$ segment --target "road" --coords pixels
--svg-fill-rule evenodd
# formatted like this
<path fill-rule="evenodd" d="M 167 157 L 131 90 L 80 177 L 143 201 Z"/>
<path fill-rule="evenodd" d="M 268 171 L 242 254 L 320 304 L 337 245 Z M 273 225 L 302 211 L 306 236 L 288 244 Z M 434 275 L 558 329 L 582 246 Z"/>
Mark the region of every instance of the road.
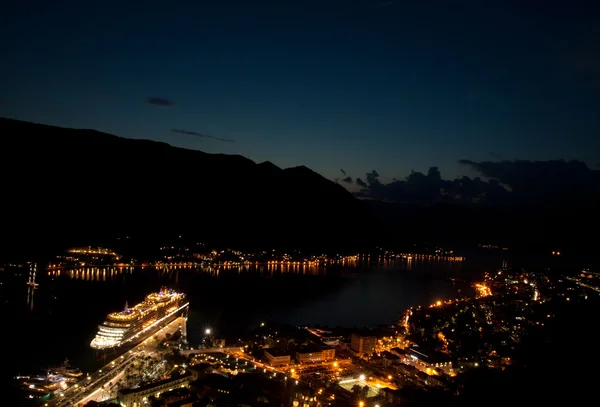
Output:
<path fill-rule="evenodd" d="M 59 396 L 53 404 L 56 407 L 81 406 L 90 401 L 101 401 L 106 398 L 113 388 L 123 376 L 126 369 L 134 360 L 139 354 L 151 354 L 157 351 L 157 347 L 167 334 L 172 334 L 177 331 L 182 323 L 186 323 L 184 317 L 179 317 L 168 325 L 162 328 L 153 335 L 147 338 L 126 353 L 109 362 L 96 372 L 89 374 L 84 378 L 63 392 L 63 396 Z"/>
<path fill-rule="evenodd" d="M 227 353 L 234 354 L 241 351 L 244 348 L 240 347 L 226 347 L 224 348 L 202 348 L 186 350 L 181 351 L 181 354 L 187 356 L 194 354 L 215 353 Z"/>
<path fill-rule="evenodd" d="M 246 361 L 258 368 L 268 371 L 281 374 L 288 377 L 299 380 L 301 375 L 302 374 L 313 369 L 317 369 L 325 367 L 337 369 L 341 369 L 345 365 L 352 365 L 352 361 L 349 359 L 343 359 L 331 360 L 309 364 L 298 364 L 282 366 L 272 366 L 257 360 L 250 356 L 244 353 L 240 350 L 239 352 L 227 352 L 232 356 L 244 361 Z M 201 350 L 197 353 L 203 353 Z"/>
<path fill-rule="evenodd" d="M 337 359 L 335 360 L 330 360 L 319 362 L 307 364 L 303 364 L 293 365 L 285 368 L 285 370 L 293 370 L 296 372 L 300 373 L 306 370 L 310 370 L 318 368 L 327 367 L 336 368 L 344 366 L 342 365 L 352 364 L 352 359 Z"/>

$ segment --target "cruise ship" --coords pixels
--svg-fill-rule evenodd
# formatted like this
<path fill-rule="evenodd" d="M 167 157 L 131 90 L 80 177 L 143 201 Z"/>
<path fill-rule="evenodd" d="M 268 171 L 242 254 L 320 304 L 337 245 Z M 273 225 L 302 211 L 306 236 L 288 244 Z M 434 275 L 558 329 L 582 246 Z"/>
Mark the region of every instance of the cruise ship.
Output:
<path fill-rule="evenodd" d="M 189 306 L 189 302 L 184 294 L 162 287 L 158 293 L 152 293 L 146 296 L 144 301 L 130 308 L 126 303 L 124 310 L 108 314 L 104 323 L 99 326 L 98 332 L 90 345 L 94 349 L 102 350 L 127 345 L 133 345 L 152 333 L 159 328 L 166 325 L 186 313 Z"/>

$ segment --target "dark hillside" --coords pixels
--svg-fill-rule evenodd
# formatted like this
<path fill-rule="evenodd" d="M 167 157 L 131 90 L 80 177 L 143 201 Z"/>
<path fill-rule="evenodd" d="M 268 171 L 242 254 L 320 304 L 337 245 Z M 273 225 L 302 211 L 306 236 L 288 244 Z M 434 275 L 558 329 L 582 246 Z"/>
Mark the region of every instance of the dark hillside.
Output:
<path fill-rule="evenodd" d="M 0 156 L 3 179 L 3 206 L 2 239 L 5 250 L 32 252 L 25 247 L 50 248 L 61 245 L 129 234 L 152 241 L 173 234 L 190 234 L 201 239 L 235 245 L 319 248 L 358 247 L 373 237 L 368 208 L 346 190 L 305 167 L 292 168 L 283 170 L 270 163 L 257 164 L 243 157 L 188 150 L 153 141 L 125 139 L 91 130 L 74 130 L 0 118 Z"/>

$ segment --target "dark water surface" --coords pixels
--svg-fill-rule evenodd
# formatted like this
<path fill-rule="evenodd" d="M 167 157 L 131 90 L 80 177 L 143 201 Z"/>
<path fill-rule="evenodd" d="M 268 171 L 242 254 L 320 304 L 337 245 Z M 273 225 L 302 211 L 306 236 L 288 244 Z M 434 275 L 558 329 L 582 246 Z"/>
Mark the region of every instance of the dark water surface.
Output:
<path fill-rule="evenodd" d="M 192 344 L 199 342 L 203 332 L 209 326 L 217 336 L 231 335 L 261 321 L 270 320 L 292 324 L 319 324 L 333 326 L 361 327 L 395 322 L 403 310 L 410 306 L 431 303 L 436 300 L 457 297 L 459 289 L 469 290 L 469 285 L 448 281 L 452 277 L 468 278 L 482 267 L 464 262 L 414 259 L 372 264 L 358 262 L 319 268 L 312 266 L 264 266 L 205 268 L 86 268 L 55 271 L 39 269 L 35 277 L 40 286 L 33 291 L 26 283 L 27 275 L 4 281 L 2 309 L 7 329 L 3 333 L 3 346 L 7 356 L 2 366 L 10 375 L 39 372 L 40 367 L 59 364 L 66 358 L 86 372 L 96 367 L 98 359 L 89 345 L 106 314 L 123 308 L 126 301 L 131 305 L 138 303 L 149 293 L 165 286 L 187 293 L 190 300 L 190 312 L 188 322 L 188 337 Z"/>

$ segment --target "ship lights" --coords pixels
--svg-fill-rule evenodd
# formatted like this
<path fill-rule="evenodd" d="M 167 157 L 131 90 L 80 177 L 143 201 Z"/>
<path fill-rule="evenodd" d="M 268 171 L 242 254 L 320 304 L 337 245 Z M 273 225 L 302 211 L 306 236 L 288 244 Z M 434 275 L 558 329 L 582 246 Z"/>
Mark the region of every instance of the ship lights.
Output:
<path fill-rule="evenodd" d="M 178 293 L 172 290 L 163 289 L 158 293 L 153 293 L 148 295 L 143 302 L 138 304 L 131 308 L 126 307 L 127 313 L 123 311 L 109 314 L 105 323 L 99 327 L 99 330 L 95 338 L 91 341 L 90 347 L 97 349 L 104 349 L 119 346 L 138 337 L 143 333 L 155 327 L 160 323 L 170 318 L 178 312 L 189 306 L 189 302 L 179 303 L 179 301 L 185 298 L 184 294 Z M 157 313 L 160 309 L 164 309 L 162 318 L 157 318 Z"/>

